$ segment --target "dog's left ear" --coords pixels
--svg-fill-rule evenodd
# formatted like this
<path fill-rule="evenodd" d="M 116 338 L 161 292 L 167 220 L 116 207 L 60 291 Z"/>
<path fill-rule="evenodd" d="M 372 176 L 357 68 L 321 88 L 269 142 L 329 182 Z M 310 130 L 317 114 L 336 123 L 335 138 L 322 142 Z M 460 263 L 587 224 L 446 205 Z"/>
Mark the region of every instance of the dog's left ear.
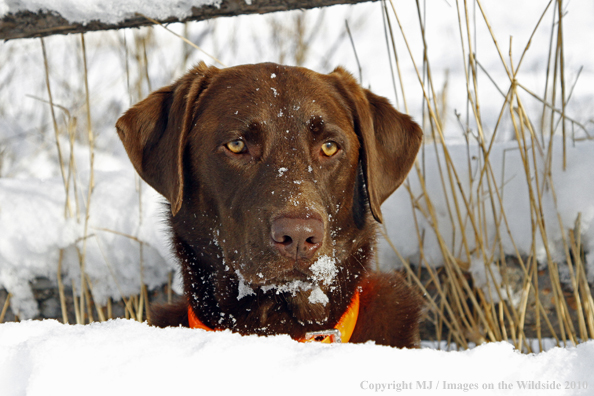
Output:
<path fill-rule="evenodd" d="M 382 223 L 381 205 L 404 181 L 414 162 L 422 141 L 422 132 L 419 126 L 408 115 L 398 112 L 386 98 L 378 96 L 360 86 L 352 75 L 339 66 L 329 76 L 336 78 L 336 87 L 347 103 L 352 113 L 355 129 L 361 144 L 360 159 L 363 168 L 370 208 L 374 217 L 378 222 Z"/>

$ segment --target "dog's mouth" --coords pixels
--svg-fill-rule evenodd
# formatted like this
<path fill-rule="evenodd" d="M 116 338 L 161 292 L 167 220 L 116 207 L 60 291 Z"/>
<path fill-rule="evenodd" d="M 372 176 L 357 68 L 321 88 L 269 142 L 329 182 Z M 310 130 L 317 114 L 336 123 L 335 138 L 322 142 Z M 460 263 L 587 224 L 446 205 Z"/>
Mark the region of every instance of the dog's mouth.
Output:
<path fill-rule="evenodd" d="M 265 268 L 260 267 L 257 271 L 246 263 L 242 265 L 236 262 L 228 264 L 227 271 L 237 281 L 230 284 L 236 290 L 230 289 L 231 294 L 225 297 L 251 306 L 255 305 L 261 325 L 266 326 L 270 314 L 282 306 L 286 307 L 293 317 L 301 324 L 314 324 L 322 325 L 326 323 L 329 317 L 336 293 L 340 293 L 341 271 L 340 263 L 337 258 L 326 255 L 321 255 L 306 266 L 292 266 L 284 271 L 279 271 L 277 266 L 271 263 Z"/>
<path fill-rule="evenodd" d="M 248 278 L 239 270 L 234 271 L 238 278 L 238 300 L 250 295 L 254 295 L 259 291 L 266 295 L 271 295 L 273 294 L 294 297 L 298 294 L 302 295 L 307 294 L 309 302 L 313 304 L 325 304 L 329 301 L 326 293 L 334 291 L 337 286 L 337 276 L 339 271 L 336 259 L 325 255 L 322 255 L 307 268 L 307 273 L 294 269 L 276 274 L 273 276 L 266 277 L 260 273 Z"/>

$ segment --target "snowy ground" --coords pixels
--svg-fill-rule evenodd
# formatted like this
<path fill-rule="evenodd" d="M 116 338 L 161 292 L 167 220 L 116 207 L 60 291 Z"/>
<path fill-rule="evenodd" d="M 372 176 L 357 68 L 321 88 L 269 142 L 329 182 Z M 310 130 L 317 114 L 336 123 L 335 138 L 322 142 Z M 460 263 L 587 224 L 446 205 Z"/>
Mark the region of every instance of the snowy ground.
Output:
<path fill-rule="evenodd" d="M 549 395 L 593 394 L 594 343 L 527 356 L 514 352 L 509 344 L 488 344 L 466 352 L 408 351 L 370 345 L 302 345 L 283 337 L 261 338 L 178 329 L 161 330 L 125 320 L 85 326 L 67 326 L 48 321 L 0 324 L 0 396 L 9 395 L 134 393 L 161 394 L 168 390 L 194 393 L 227 391 L 294 394 L 399 392 L 375 384 L 410 386 L 401 393 L 426 395 L 438 389 L 440 394 Z M 28 282 L 41 275 L 56 280 L 59 249 L 64 249 L 63 279 L 80 285 L 80 270 L 77 250 L 82 248 L 89 168 L 86 144 L 77 141 L 74 146 L 77 192 L 71 194 L 73 208 L 78 196 L 78 208 L 68 220 L 64 215 L 65 193 L 59 170 L 48 106 L 34 97 L 47 99 L 39 40 L 22 40 L 0 43 L 0 286 L 12 293 L 11 308 L 26 320 L 39 312 Z M 132 31 L 86 34 L 90 69 L 89 81 L 96 139 L 95 170 L 96 187 L 91 198 L 85 269 L 92 282 L 94 300 L 102 304 L 107 298 L 138 293 L 141 275 L 140 248 L 143 256 L 142 279 L 150 288 L 162 284 L 175 269 L 162 220 L 162 198 L 137 179 L 113 129 L 116 118 L 138 97 L 130 92 L 125 73 L 125 49 L 131 52 Z M 339 63 L 358 74 L 349 40 L 338 40 L 348 18 L 361 62 L 363 84 L 403 107 L 402 98 L 394 95 L 378 2 L 351 7 L 342 6 L 307 12 L 310 29 L 324 11 L 326 20 L 312 40 L 305 66 L 326 73 Z M 448 71 L 448 115 L 445 132 L 460 175 L 476 172 L 476 164 L 467 161 L 466 149 L 454 110 L 466 117 L 466 89 L 454 1 L 437 1 L 427 11 L 427 35 L 436 87 L 442 87 Z M 270 44 L 272 20 L 292 22 L 298 11 L 274 16 L 250 16 L 197 23 L 188 33 L 203 47 L 228 65 L 279 60 L 282 45 Z M 569 229 L 581 212 L 583 237 L 591 276 L 594 272 L 594 176 L 594 143 L 579 140 L 568 147 L 568 169 L 552 168 L 558 198 L 556 207 L 549 194 L 545 199 L 547 223 L 557 224 L 557 211 Z M 594 41 L 594 2 L 575 0 L 566 4 L 565 28 L 567 81 L 573 83 L 583 67 L 566 111 L 594 133 L 592 119 L 594 112 L 594 53 L 583 46 Z M 56 111 L 62 128 L 77 115 L 79 128 L 86 129 L 78 35 L 46 38 L 54 100 L 71 112 Z M 500 134 L 491 157 L 495 172 L 505 182 L 504 203 L 513 237 L 522 253 L 531 250 L 529 213 L 525 181 L 508 125 Z M 516 62 L 547 2 L 484 2 L 496 35 L 507 55 L 510 35 Z M 419 253 L 408 194 L 401 188 L 383 207 L 389 236 L 404 257 L 415 260 Z M 149 50 L 149 73 L 154 90 L 184 72 L 181 41 L 155 28 L 156 50 Z M 538 30 L 517 79 L 539 93 L 544 84 L 551 20 L 549 13 L 546 26 Z M 131 2 L 116 2 L 100 10 L 71 7 L 70 1 L 0 1 L 0 14 L 16 9 L 52 5 L 69 8 L 73 21 L 101 17 L 106 10 L 113 19 Z M 502 89 L 510 85 L 488 33 L 479 23 L 477 57 Z M 410 113 L 422 123 L 420 85 L 401 38 L 397 38 Z M 422 49 L 414 0 L 395 2 L 419 65 Z M 484 125 L 492 132 L 504 99 L 482 75 L 481 104 Z M 428 167 L 428 184 L 440 220 L 448 215 L 434 168 L 436 162 L 431 145 L 427 147 L 425 160 Z M 421 221 L 420 226 L 426 231 L 425 254 L 437 266 L 442 256 L 429 226 Z M 553 254 L 562 257 L 560 229 L 551 226 L 548 240 Z M 383 243 L 379 261 L 385 269 L 397 261 L 392 251 Z M 519 389 L 527 381 L 542 381 L 531 385 L 559 385 L 558 390 Z M 60 139 L 64 158 L 70 158 L 68 138 Z M 471 386 L 479 389 L 443 390 L 444 381 L 453 386 Z M 560 163 L 560 144 L 554 143 L 554 165 Z M 206 57 L 194 50 L 189 56 L 189 64 Z M 408 179 L 415 195 L 420 194 L 417 178 Z M 482 262 L 472 269 L 476 276 L 485 275 Z M 535 111 L 541 108 L 539 103 L 526 101 Z M 295 63 L 295 58 L 288 54 L 284 63 Z M 187 2 L 177 1 L 180 13 Z M 576 138 L 584 138 L 583 132 L 575 129 Z M 504 241 L 504 251 L 509 254 L 511 246 Z"/>
<path fill-rule="evenodd" d="M 84 326 L 66 326 L 55 321 L 12 323 L 0 325 L 0 394 L 4 396 L 70 395 L 143 394 L 147 395 L 208 394 L 309 395 L 332 394 L 481 395 L 517 395 L 552 396 L 592 394 L 594 385 L 591 375 L 594 369 L 594 340 L 574 348 L 558 348 L 535 355 L 519 354 L 507 343 L 487 344 L 465 352 L 445 352 L 432 349 L 402 350 L 368 344 L 358 345 L 351 344 L 331 345 L 298 343 L 285 336 L 268 337 L 242 336 L 228 332 L 216 333 L 179 328 L 157 329 L 134 321 L 115 320 Z"/>

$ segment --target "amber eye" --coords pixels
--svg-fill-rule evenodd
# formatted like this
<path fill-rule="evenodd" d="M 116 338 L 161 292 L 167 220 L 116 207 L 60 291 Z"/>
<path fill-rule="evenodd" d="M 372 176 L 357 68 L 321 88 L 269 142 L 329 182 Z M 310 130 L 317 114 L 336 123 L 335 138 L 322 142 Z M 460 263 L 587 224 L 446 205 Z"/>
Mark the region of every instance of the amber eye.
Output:
<path fill-rule="evenodd" d="M 227 149 L 233 153 L 235 154 L 239 154 L 245 151 L 246 147 L 244 141 L 240 140 L 235 140 L 226 144 Z"/>
<path fill-rule="evenodd" d="M 332 141 L 328 141 L 323 144 L 321 148 L 322 151 L 325 156 L 330 157 L 334 155 L 338 150 L 338 144 Z"/>

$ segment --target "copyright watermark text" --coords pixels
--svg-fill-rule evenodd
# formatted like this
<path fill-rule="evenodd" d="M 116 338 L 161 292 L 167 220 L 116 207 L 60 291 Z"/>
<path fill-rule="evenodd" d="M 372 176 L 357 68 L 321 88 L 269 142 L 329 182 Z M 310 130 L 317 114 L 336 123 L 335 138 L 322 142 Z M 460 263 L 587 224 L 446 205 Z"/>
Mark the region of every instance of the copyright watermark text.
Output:
<path fill-rule="evenodd" d="M 546 381 L 536 380 L 520 381 L 476 382 L 460 382 L 443 380 L 437 381 L 400 381 L 376 382 L 364 380 L 359 383 L 361 390 L 376 392 L 405 392 L 409 390 L 446 391 L 450 390 L 457 391 L 470 392 L 480 390 L 524 390 L 528 391 L 557 390 L 581 390 L 588 389 L 589 385 L 588 381 Z"/>

